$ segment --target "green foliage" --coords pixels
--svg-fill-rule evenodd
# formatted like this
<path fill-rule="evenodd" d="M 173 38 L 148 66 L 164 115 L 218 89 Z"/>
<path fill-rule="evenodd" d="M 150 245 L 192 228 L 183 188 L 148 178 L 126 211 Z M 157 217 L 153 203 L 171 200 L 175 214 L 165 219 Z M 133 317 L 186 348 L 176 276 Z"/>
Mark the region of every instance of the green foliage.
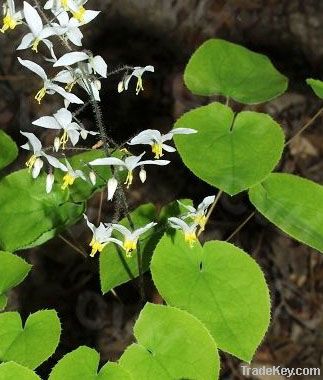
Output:
<path fill-rule="evenodd" d="M 132 379 L 125 369 L 114 363 L 107 363 L 97 374 L 100 360 L 99 354 L 95 350 L 85 346 L 82 346 L 66 355 L 55 365 L 49 377 L 49 380 L 78 380 L 82 379 L 91 380 L 130 380 Z"/>
<path fill-rule="evenodd" d="M 151 268 L 154 282 L 160 293 L 167 303 L 188 311 L 201 320 L 209 330 L 219 348 L 249 362 L 262 339 L 268 327 L 270 318 L 270 303 L 269 292 L 262 272 L 256 262 L 242 250 L 228 243 L 219 241 L 211 241 L 202 246 L 198 243 L 191 249 L 179 232 L 173 238 L 166 236 L 162 238 L 155 251 L 152 261 Z"/>
<path fill-rule="evenodd" d="M 176 122 L 175 127 L 194 128 L 199 132 L 188 139 L 182 135 L 176 135 L 174 139 L 178 150 L 186 166 L 197 176 L 208 183 L 232 195 L 236 194 L 262 181 L 276 166 L 282 154 L 284 143 L 284 137 L 282 129 L 269 115 L 248 111 L 240 112 L 235 116 L 232 109 L 220 103 L 213 103 L 206 106 L 200 107 L 185 114 Z"/>
<path fill-rule="evenodd" d="M 8 362 L 0 364 L 0 380 L 41 380 L 39 376 L 36 375 L 33 371 L 14 362 Z"/>
<path fill-rule="evenodd" d="M 6 306 L 7 298 L 4 293 L 10 289 L 14 287 L 24 280 L 30 270 L 31 266 L 23 259 L 8 252 L 4 252 L 0 251 L 0 266 L 1 270 L 0 283 L 0 311 Z"/>
<path fill-rule="evenodd" d="M 249 190 L 249 198 L 254 205 L 263 215 L 289 235 L 298 240 L 322 252 L 323 252 L 323 214 L 322 210 L 323 200 L 323 187 L 309 180 L 294 175 L 282 173 L 272 173 L 264 182 Z"/>
<path fill-rule="evenodd" d="M 8 165 L 16 159 L 18 154 L 18 150 L 17 146 L 10 136 L 7 135 L 4 131 L 0 130 L 0 170 L 7 166 Z"/>
<path fill-rule="evenodd" d="M 132 375 L 134 379 L 147 380 L 168 380 L 179 379 L 214 380 L 218 378 L 219 368 L 219 360 L 215 343 L 207 330 L 200 321 L 184 311 L 168 306 L 146 304 L 137 321 L 134 330 L 135 336 L 138 343 L 133 344 L 125 351 L 120 360 L 121 366 L 127 369 Z"/>
<path fill-rule="evenodd" d="M 59 342 L 61 330 L 60 322 L 54 310 L 43 310 L 30 315 L 27 320 L 23 328 L 20 315 L 16 312 L 8 312 L 0 314 L 0 361 L 5 362 L 14 361 L 31 369 L 36 368 L 51 356 L 54 352 Z"/>
<path fill-rule="evenodd" d="M 323 99 L 323 81 L 315 79 L 310 78 L 306 80 L 306 83 L 311 87 L 313 91 L 319 98 Z"/>
<path fill-rule="evenodd" d="M 241 103 L 252 104 L 268 101 L 280 95 L 285 92 L 288 84 L 287 78 L 278 72 L 272 64 L 268 57 L 251 51 L 239 45 L 226 41 L 218 39 L 211 39 L 202 44 L 192 56 L 186 67 L 184 76 L 185 84 L 194 94 L 207 96 L 218 95 L 223 95 L 233 99 Z"/>

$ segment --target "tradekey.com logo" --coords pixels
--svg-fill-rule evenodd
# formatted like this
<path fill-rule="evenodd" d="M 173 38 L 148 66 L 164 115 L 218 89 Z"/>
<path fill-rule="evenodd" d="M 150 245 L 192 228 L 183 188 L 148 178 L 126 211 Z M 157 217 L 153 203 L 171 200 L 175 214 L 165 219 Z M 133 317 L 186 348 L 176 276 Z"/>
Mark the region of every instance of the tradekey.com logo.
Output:
<path fill-rule="evenodd" d="M 258 366 L 252 367 L 248 365 L 241 365 L 241 371 L 243 376 L 282 376 L 286 378 L 290 378 L 296 376 L 320 376 L 321 372 L 320 368 L 290 368 L 278 366 Z"/>

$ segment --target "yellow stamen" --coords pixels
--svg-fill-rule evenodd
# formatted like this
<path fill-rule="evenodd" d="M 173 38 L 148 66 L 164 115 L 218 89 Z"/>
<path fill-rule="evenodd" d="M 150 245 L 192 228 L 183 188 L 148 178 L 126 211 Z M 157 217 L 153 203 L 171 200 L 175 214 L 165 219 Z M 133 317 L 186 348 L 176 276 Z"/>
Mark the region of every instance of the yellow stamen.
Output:
<path fill-rule="evenodd" d="M 144 90 L 143 85 L 142 78 L 140 77 L 139 76 L 137 80 L 136 91 L 136 95 L 138 95 L 140 91 L 143 91 Z"/>
<path fill-rule="evenodd" d="M 69 83 L 65 86 L 65 90 L 68 92 L 71 92 L 73 88 L 76 83 L 76 80 L 73 81 Z"/>
<path fill-rule="evenodd" d="M 69 173 L 67 173 L 63 178 L 63 185 L 61 187 L 62 190 L 65 190 L 69 186 L 73 185 L 74 182 L 76 178 Z"/>
<path fill-rule="evenodd" d="M 105 244 L 100 243 L 100 242 L 93 238 L 90 243 L 89 245 L 92 249 L 90 256 L 93 257 L 94 257 L 97 252 L 101 253 L 105 245 Z"/>
<path fill-rule="evenodd" d="M 69 139 L 69 137 L 66 130 L 64 130 L 64 132 L 61 138 L 60 137 L 60 142 L 59 146 L 62 146 L 63 151 L 64 150 Z"/>
<path fill-rule="evenodd" d="M 128 149 L 124 148 L 123 148 L 119 150 L 121 151 L 120 152 L 124 153 L 128 155 L 130 155 L 131 154 Z"/>
<path fill-rule="evenodd" d="M 184 236 L 185 242 L 186 242 L 190 245 L 191 249 L 193 247 L 197 240 L 197 237 L 195 232 L 186 232 L 185 234 L 184 232 Z"/>
<path fill-rule="evenodd" d="M 127 185 L 127 188 L 129 188 L 133 181 L 133 176 L 132 171 L 128 171 L 127 177 L 125 183 L 123 184 Z"/>
<path fill-rule="evenodd" d="M 13 29 L 19 24 L 21 24 L 21 22 L 19 22 L 13 18 L 8 14 L 3 18 L 3 26 L 0 30 L 1 33 L 5 33 L 5 31 L 9 29 Z"/>
<path fill-rule="evenodd" d="M 37 93 L 35 97 L 35 99 L 38 103 L 39 104 L 40 104 L 42 99 L 43 99 L 46 94 L 46 88 L 44 87 L 40 89 Z"/>
<path fill-rule="evenodd" d="M 30 170 L 27 170 L 30 172 L 34 165 L 37 159 L 37 156 L 36 155 L 32 155 L 29 160 L 25 163 L 26 167 Z"/>
<path fill-rule="evenodd" d="M 152 151 L 155 155 L 155 158 L 158 159 L 163 156 L 163 151 L 162 144 L 154 143 L 152 146 Z"/>
<path fill-rule="evenodd" d="M 200 226 L 200 230 L 203 231 L 204 231 L 207 219 L 205 215 L 201 214 L 203 215 L 197 215 L 193 217 L 194 222 L 198 224 Z"/>
<path fill-rule="evenodd" d="M 65 11 L 68 11 L 69 10 L 68 1 L 69 0 L 60 0 L 61 5 Z"/>
<path fill-rule="evenodd" d="M 35 38 L 35 40 L 33 42 L 32 46 L 32 50 L 36 52 L 37 54 L 38 52 L 38 46 L 41 40 L 39 38 Z"/>
<path fill-rule="evenodd" d="M 84 20 L 84 16 L 86 11 L 84 7 L 82 6 L 80 6 L 77 11 L 76 11 L 72 13 L 74 18 L 80 22 L 83 22 Z"/>
<path fill-rule="evenodd" d="M 137 240 L 125 240 L 123 244 L 123 247 L 126 252 L 126 257 L 131 257 L 131 253 L 135 250 L 136 250 L 137 244 Z"/>

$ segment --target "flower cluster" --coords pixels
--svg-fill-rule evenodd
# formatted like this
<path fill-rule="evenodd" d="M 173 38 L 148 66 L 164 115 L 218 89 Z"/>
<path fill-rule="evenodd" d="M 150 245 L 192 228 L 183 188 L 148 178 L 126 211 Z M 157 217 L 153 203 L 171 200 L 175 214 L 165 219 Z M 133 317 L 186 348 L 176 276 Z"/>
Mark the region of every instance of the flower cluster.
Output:
<path fill-rule="evenodd" d="M 107 200 L 112 201 L 118 188 L 123 189 L 119 176 L 120 171 L 126 171 L 126 179 L 124 183 L 128 189 L 133 182 L 135 169 L 139 168 L 139 178 L 143 184 L 147 177 L 145 166 L 150 165 L 164 166 L 170 164 L 169 160 L 161 159 L 165 152 L 175 152 L 175 148 L 167 143 L 177 134 L 194 134 L 196 130 L 185 128 L 177 128 L 163 135 L 158 130 L 146 129 L 125 143 L 130 147 L 135 145 L 150 146 L 154 156 L 152 160 L 145 158 L 145 151 L 138 155 L 133 155 L 126 149 L 119 150 L 125 152 L 123 156 L 114 157 L 108 146 L 103 146 L 107 157 L 95 159 L 83 165 L 91 168 L 89 175 L 73 167 L 66 157 L 66 151 L 75 147 L 80 139 L 85 140 L 90 135 L 102 138 L 102 132 L 87 130 L 70 109 L 74 105 L 83 105 L 84 101 L 80 97 L 78 88 L 86 93 L 91 103 L 95 103 L 97 108 L 100 100 L 101 81 L 109 76 L 107 63 L 102 57 L 82 48 L 82 26 L 94 20 L 101 12 L 84 8 L 87 0 L 48 0 L 43 7 L 38 0 L 33 0 L 33 5 L 25 1 L 22 9 L 17 10 L 13 0 L 6 0 L 3 6 L 3 24 L 0 32 L 5 33 L 21 25 L 27 26 L 27 31 L 16 50 L 20 51 L 31 49 L 32 59 L 18 58 L 19 63 L 41 79 L 41 85 L 34 97 L 39 105 L 46 95 L 59 95 L 62 99 L 62 107 L 51 115 L 43 116 L 31 123 L 40 131 L 46 129 L 55 131 L 52 146 L 44 148 L 38 137 L 33 133 L 20 131 L 27 141 L 21 148 L 32 152 L 26 164 L 33 178 L 37 178 L 43 169 L 47 167 L 46 192 L 51 193 L 55 182 L 53 168 L 64 173 L 60 188 L 64 191 L 74 184 L 77 179 L 96 184 L 95 166 L 111 166 L 112 177 L 107 181 Z M 139 237 L 154 226 L 156 222 L 151 222 L 141 228 L 131 231 L 117 223 L 101 224 L 96 228 L 85 215 L 86 222 L 94 235 L 90 243 L 92 249 L 91 256 L 103 249 L 106 244 L 114 243 L 123 248 L 128 256 L 136 249 Z M 209 204 L 207 200 L 196 209 L 189 207 L 187 215 L 180 219 L 170 218 L 171 225 L 184 231 L 186 240 L 191 244 L 196 240 L 196 226 L 204 228 L 206 211 Z M 137 81 L 135 91 L 137 96 L 143 89 L 142 75 L 146 72 L 154 72 L 154 67 L 150 65 L 143 67 L 125 67 L 116 72 L 124 72 L 116 90 L 120 93 L 127 90 L 133 77 Z M 39 58 L 37 54 L 40 48 L 50 55 L 44 59 L 44 64 L 51 66 L 47 73 L 43 66 L 35 62 Z M 56 56 L 54 38 L 67 50 L 61 57 Z M 122 235 L 123 239 L 112 238 L 112 231 Z M 183 220 L 191 217 L 193 224 L 189 225 Z"/>

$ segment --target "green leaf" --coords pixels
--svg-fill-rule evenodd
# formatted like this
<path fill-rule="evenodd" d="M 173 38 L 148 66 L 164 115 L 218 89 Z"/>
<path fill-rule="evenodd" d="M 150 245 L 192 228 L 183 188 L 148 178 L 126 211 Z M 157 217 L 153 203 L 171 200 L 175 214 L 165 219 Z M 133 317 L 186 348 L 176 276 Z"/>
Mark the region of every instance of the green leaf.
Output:
<path fill-rule="evenodd" d="M 174 135 L 176 146 L 186 166 L 197 176 L 206 182 L 232 195 L 236 194 L 262 181 L 276 166 L 282 154 L 284 143 L 284 136 L 281 128 L 269 115 L 248 111 L 240 112 L 235 116 L 232 109 L 220 103 L 213 103 L 206 106 L 200 107 L 185 114 L 176 122 L 175 127 L 194 128 L 199 132 L 189 137 L 181 135 Z"/>
<path fill-rule="evenodd" d="M 264 182 L 249 190 L 249 197 L 254 206 L 268 219 L 285 232 L 297 240 L 306 244 L 318 250 L 323 253 L 323 187 L 311 181 L 292 174 L 278 173 L 272 173 Z"/>
<path fill-rule="evenodd" d="M 0 130 L 0 170 L 7 166 L 8 165 L 16 159 L 18 154 L 18 149 L 15 143 L 4 131 Z"/>
<path fill-rule="evenodd" d="M 54 352 L 59 342 L 61 330 L 60 322 L 54 310 L 43 310 L 30 315 L 27 320 L 23 328 L 22 323 L 19 313 L 15 312 L 8 312 L 0 314 L 0 361 L 6 362 L 10 361 L 14 361 L 31 369 L 36 368 L 51 356 Z"/>
<path fill-rule="evenodd" d="M 306 83 L 311 87 L 314 92 L 319 98 L 323 99 L 323 81 L 315 79 L 309 78 L 310 79 L 306 79 Z"/>
<path fill-rule="evenodd" d="M 6 362 L 8 363 L 4 363 L 0 364 L 0 380 L 41 380 L 39 376 L 36 375 L 33 371 L 14 362 Z"/>
<path fill-rule="evenodd" d="M 0 283 L 0 311 L 6 306 L 7 299 L 4 293 L 10 289 L 14 287 L 24 280 L 30 270 L 31 266 L 26 261 L 19 257 L 7 252 L 0 252 L 0 266 L 1 270 Z"/>
<path fill-rule="evenodd" d="M 272 64 L 268 57 L 254 52 L 236 44 L 219 39 L 211 39 L 202 44 L 195 52 L 192 56 L 186 67 L 184 75 L 184 80 L 186 85 L 194 94 L 207 96 L 218 95 L 223 95 L 233 99 L 241 103 L 252 104 L 268 101 L 280 95 L 286 91 L 288 83 L 287 78 L 280 73 Z"/>
<path fill-rule="evenodd" d="M 269 292 L 262 272 L 256 262 L 242 250 L 229 243 L 218 241 L 207 242 L 203 247 L 198 243 L 191 249 L 185 241 L 181 233 L 177 232 L 173 238 L 166 236 L 162 238 L 156 249 L 152 260 L 151 269 L 154 282 L 158 290 L 167 303 L 186 310 L 201 320 L 210 331 L 219 349 L 230 353 L 241 359 L 249 362 L 264 336 L 270 322 L 270 303 Z"/>
<path fill-rule="evenodd" d="M 207 380 L 217 380 L 219 372 L 219 359 L 216 346 L 208 331 L 202 323 L 187 312 L 169 306 L 155 305 L 147 303 L 142 311 L 135 325 L 134 332 L 138 343 L 130 346 L 124 353 L 120 359 L 120 364 L 131 373 L 134 379 L 147 380 L 163 380 L 184 379 Z"/>
<path fill-rule="evenodd" d="M 82 379 L 91 380 L 131 380 L 131 378 L 127 371 L 122 368 L 118 365 L 114 363 L 107 363 L 97 374 L 100 359 L 99 355 L 95 350 L 85 346 L 82 346 L 64 356 L 54 367 L 49 377 L 49 380 L 78 380 Z"/>

